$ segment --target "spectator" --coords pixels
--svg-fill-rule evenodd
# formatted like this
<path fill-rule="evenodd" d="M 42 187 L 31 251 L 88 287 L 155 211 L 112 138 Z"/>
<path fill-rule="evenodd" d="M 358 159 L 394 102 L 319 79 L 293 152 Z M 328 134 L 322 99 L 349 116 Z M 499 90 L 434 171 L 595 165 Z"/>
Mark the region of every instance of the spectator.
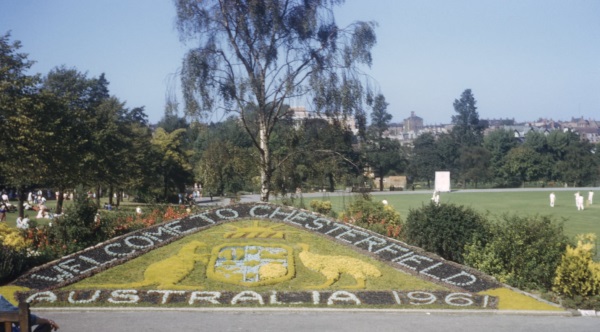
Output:
<path fill-rule="evenodd" d="M 29 218 L 26 214 L 24 218 L 18 217 L 16 221 L 16 227 L 20 229 L 28 229 L 29 227 L 29 223 L 30 219 Z"/>
<path fill-rule="evenodd" d="M 0 222 L 5 222 L 6 220 L 6 213 L 8 209 L 8 208 L 4 202 L 3 202 L 1 203 L 0 204 Z"/>

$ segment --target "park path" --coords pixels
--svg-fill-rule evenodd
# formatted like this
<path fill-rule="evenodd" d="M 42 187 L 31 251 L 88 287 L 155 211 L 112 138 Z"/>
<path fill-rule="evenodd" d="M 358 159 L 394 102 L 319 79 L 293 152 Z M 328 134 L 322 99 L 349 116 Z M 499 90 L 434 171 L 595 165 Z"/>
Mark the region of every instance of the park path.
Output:
<path fill-rule="evenodd" d="M 281 309 L 268 310 L 262 309 L 213 310 L 209 309 L 201 310 L 172 309 L 168 310 L 139 310 L 128 308 L 119 308 L 99 310 L 81 308 L 69 311 L 57 309 L 40 312 L 42 316 L 51 318 L 59 323 L 61 332 L 84 331 L 88 332 L 111 331 L 245 331 L 275 332 L 318 331 L 346 331 L 361 332 L 386 331 L 455 332 L 483 331 L 490 332 L 522 332 L 539 331 L 550 332 L 575 331 L 580 332 L 597 331 L 600 324 L 600 317 L 578 317 L 571 315 L 542 314 L 505 312 L 436 311 L 366 310 L 337 310 L 319 309 L 315 310 Z"/>

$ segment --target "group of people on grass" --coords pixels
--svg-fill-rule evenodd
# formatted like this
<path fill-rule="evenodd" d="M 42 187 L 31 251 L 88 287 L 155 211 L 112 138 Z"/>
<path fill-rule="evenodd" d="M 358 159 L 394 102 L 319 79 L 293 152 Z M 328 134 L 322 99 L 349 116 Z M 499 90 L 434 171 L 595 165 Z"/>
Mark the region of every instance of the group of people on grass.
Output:
<path fill-rule="evenodd" d="M 581 192 L 577 192 L 574 194 L 575 198 L 575 204 L 578 211 L 580 211 L 584 210 L 585 206 L 584 205 L 584 196 L 579 193 Z M 549 196 L 550 200 L 550 206 L 554 208 L 556 201 L 556 195 L 552 191 Z M 589 206 L 593 204 L 593 200 L 594 192 L 589 190 L 588 195 L 587 204 Z"/>

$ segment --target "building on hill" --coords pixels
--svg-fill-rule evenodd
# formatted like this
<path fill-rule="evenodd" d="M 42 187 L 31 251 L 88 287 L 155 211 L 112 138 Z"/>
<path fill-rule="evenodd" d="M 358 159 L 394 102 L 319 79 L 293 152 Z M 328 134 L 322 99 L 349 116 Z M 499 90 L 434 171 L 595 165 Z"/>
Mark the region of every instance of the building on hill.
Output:
<path fill-rule="evenodd" d="M 305 120 L 310 119 L 322 119 L 332 123 L 334 119 L 323 114 L 308 110 L 304 107 L 299 107 L 289 107 L 289 113 L 291 118 L 294 124 L 297 128 L 301 126 Z M 358 132 L 358 128 L 354 117 L 343 119 L 338 119 L 346 128 L 356 135 Z"/>
<path fill-rule="evenodd" d="M 411 116 L 403 120 L 404 128 L 405 131 L 411 131 L 418 132 L 422 127 L 423 129 L 423 119 L 420 117 L 416 116 L 414 112 L 411 112 Z"/>
<path fill-rule="evenodd" d="M 580 138 L 588 141 L 595 144 L 600 143 L 600 129 L 598 128 L 579 128 L 575 130 L 580 134 Z"/>
<path fill-rule="evenodd" d="M 492 130 L 501 128 L 504 126 L 511 126 L 516 124 L 515 119 L 507 119 L 509 118 L 504 119 L 500 118 L 501 119 L 482 119 L 482 121 L 487 121 L 488 125 L 488 129 Z"/>
<path fill-rule="evenodd" d="M 600 122 L 593 119 L 576 118 L 572 117 L 570 121 L 564 122 L 563 125 L 565 129 L 571 130 L 579 134 L 582 140 L 586 140 L 590 142 L 595 144 L 600 143 Z"/>
<path fill-rule="evenodd" d="M 551 132 L 556 130 L 565 131 L 572 131 L 578 133 L 582 140 L 586 140 L 592 143 L 600 143 L 600 122 L 591 119 L 573 118 L 569 121 L 556 121 L 551 119 L 541 118 L 535 121 L 524 123 L 509 125 L 504 125 L 494 120 L 489 120 L 491 125 L 485 132 L 486 135 L 495 130 L 502 129 L 508 130 L 514 132 L 514 137 L 520 141 L 524 141 L 527 133 L 532 132 L 536 132 L 541 133 L 547 136 Z"/>
<path fill-rule="evenodd" d="M 413 141 L 419 136 L 425 133 L 430 133 L 435 137 L 436 137 L 444 133 L 448 133 L 451 129 L 453 125 L 424 125 L 423 118 L 416 115 L 413 110 L 408 118 L 405 118 L 402 123 L 391 123 L 387 132 L 389 138 L 397 140 L 404 146 L 412 146 Z"/>

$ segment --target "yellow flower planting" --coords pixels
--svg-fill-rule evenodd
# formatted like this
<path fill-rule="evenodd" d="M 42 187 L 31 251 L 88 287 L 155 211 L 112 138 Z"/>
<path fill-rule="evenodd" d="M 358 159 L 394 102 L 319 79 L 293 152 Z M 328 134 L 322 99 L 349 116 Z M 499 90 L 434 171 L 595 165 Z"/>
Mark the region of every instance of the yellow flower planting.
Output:
<path fill-rule="evenodd" d="M 0 223 L 0 244 L 11 247 L 17 250 L 21 250 L 29 246 L 30 242 L 21 236 L 20 232 L 16 229 L 8 227 L 5 223 Z"/>
<path fill-rule="evenodd" d="M 498 297 L 498 309 L 503 310 L 529 310 L 552 311 L 563 311 L 560 307 L 549 304 L 523 294 L 519 293 L 508 288 L 497 288 L 482 292 L 478 294 L 494 296 Z"/>
<path fill-rule="evenodd" d="M 553 287 L 556 292 L 569 296 L 591 296 L 600 294 L 600 263 L 593 261 L 593 252 L 596 238 L 595 234 L 587 234 L 583 235 L 579 235 L 576 247 L 567 246 L 566 251 L 561 260 L 561 262 L 557 269 Z"/>
<path fill-rule="evenodd" d="M 260 267 L 259 272 L 261 280 L 266 280 L 278 278 L 285 276 L 287 272 L 287 268 L 282 264 L 278 263 L 270 263 L 268 264 Z"/>
<path fill-rule="evenodd" d="M 356 284 L 346 288 L 365 288 L 367 277 L 378 277 L 382 275 L 380 271 L 373 265 L 355 258 L 346 256 L 331 256 L 315 254 L 308 251 L 309 247 L 305 244 L 300 244 L 303 250 L 299 255 L 299 258 L 306 267 L 316 272 L 323 274 L 327 279 L 325 283 L 321 285 L 309 287 L 310 288 L 325 288 L 330 286 L 337 281 L 343 273 L 350 275 L 356 280 Z"/>
<path fill-rule="evenodd" d="M 198 286 L 183 286 L 177 284 L 191 273 L 195 266 L 196 262 L 207 263 L 209 254 L 196 253 L 197 249 L 207 247 L 204 243 L 196 241 L 191 241 L 182 247 L 177 254 L 152 264 L 144 271 L 144 278 L 142 281 L 124 284 L 116 284 L 96 285 L 96 287 L 115 288 L 130 288 L 145 287 L 155 285 L 159 289 L 181 289 L 198 288 Z"/>

